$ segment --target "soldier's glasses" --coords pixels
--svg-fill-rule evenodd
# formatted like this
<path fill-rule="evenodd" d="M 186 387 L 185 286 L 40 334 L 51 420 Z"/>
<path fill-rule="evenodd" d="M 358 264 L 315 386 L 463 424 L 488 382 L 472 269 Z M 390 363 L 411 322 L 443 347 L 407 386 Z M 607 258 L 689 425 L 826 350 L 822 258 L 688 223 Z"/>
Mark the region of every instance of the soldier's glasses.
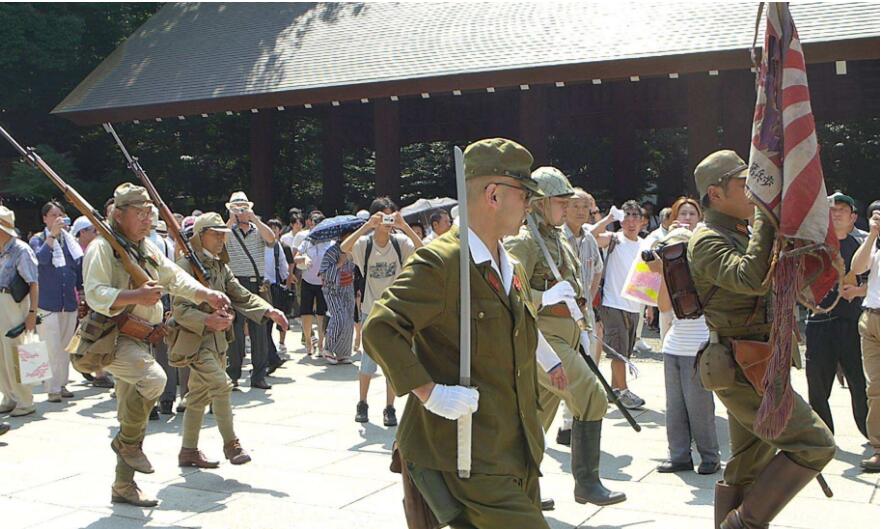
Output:
<path fill-rule="evenodd" d="M 525 192 L 525 200 L 528 201 L 532 199 L 535 195 L 533 191 L 525 187 L 510 184 L 499 182 L 494 182 L 485 186 L 489 188 L 489 185 L 495 185 L 507 187 L 519 190 Z"/>

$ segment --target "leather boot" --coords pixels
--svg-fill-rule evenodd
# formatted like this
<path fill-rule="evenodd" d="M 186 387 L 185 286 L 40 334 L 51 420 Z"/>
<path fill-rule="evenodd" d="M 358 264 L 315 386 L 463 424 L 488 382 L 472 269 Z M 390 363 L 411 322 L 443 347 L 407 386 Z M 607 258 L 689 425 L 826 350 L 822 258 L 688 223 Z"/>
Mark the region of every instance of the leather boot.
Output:
<path fill-rule="evenodd" d="M 616 504 L 626 500 L 626 494 L 619 492 L 613 492 L 604 487 L 599 478 L 600 442 L 602 421 L 582 421 L 575 419 L 573 423 L 571 435 L 571 463 L 573 476 L 575 480 L 574 497 L 579 504 L 589 503 L 602 506 Z"/>
<path fill-rule="evenodd" d="M 720 525 L 721 529 L 766 529 L 779 512 L 790 502 L 803 487 L 816 477 L 817 471 L 798 465 L 780 451 L 760 473 L 744 497 L 743 503 L 728 514 Z"/>
<path fill-rule="evenodd" d="M 251 461 L 250 455 L 242 448 L 239 439 L 234 439 L 224 445 L 223 449 L 225 457 L 234 465 L 239 465 L 247 463 Z"/>
<path fill-rule="evenodd" d="M 113 440 L 111 444 L 111 448 L 116 454 L 122 458 L 125 463 L 135 470 L 142 473 L 149 474 L 154 472 L 152 465 L 143 452 L 140 443 L 136 444 L 130 444 L 122 442 L 117 435 Z"/>
<path fill-rule="evenodd" d="M 726 484 L 722 481 L 718 481 L 715 486 L 715 492 L 714 509 L 715 513 L 714 520 L 714 529 L 718 529 L 729 512 L 740 506 L 743 499 L 744 490 L 744 486 Z"/>
<path fill-rule="evenodd" d="M 211 469 L 219 467 L 219 461 L 209 461 L 199 449 L 185 448 L 181 447 L 178 458 L 180 467 L 186 467 L 207 468 Z"/>
<path fill-rule="evenodd" d="M 146 495 L 139 489 L 136 483 L 132 482 L 123 483 L 113 483 L 112 488 L 111 499 L 112 503 L 122 503 L 134 505 L 140 507 L 154 507 L 158 505 L 159 501 Z"/>

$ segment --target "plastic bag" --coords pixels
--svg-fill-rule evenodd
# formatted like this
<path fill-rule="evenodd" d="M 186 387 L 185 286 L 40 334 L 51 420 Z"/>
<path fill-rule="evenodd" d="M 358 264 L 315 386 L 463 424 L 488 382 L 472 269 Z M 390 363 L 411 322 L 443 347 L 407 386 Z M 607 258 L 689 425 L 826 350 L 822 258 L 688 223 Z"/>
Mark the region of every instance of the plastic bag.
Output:
<path fill-rule="evenodd" d="M 49 359 L 48 349 L 45 342 L 41 342 L 36 332 L 24 332 L 19 344 L 15 349 L 15 375 L 17 382 L 26 385 L 35 385 L 51 378 L 52 374 Z"/>

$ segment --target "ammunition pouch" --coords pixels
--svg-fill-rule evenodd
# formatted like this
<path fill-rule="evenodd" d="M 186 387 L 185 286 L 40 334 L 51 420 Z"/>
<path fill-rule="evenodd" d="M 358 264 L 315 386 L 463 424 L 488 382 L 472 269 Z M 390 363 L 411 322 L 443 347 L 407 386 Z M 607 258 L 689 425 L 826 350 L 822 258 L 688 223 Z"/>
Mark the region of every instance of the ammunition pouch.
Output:
<path fill-rule="evenodd" d="M 74 336 L 66 349 L 71 352 L 70 357 L 73 368 L 82 373 L 93 373 L 101 370 L 111 363 L 115 357 L 116 348 L 119 331 L 115 319 L 103 315 L 94 311 L 89 311 L 85 318 L 81 320 Z"/>
<path fill-rule="evenodd" d="M 702 386 L 706 389 L 712 391 L 727 389 L 735 385 L 736 371 L 736 365 L 729 348 L 712 338 L 700 349 L 695 360 L 700 376 Z"/>
<path fill-rule="evenodd" d="M 167 328 L 165 324 L 153 325 L 144 319 L 127 312 L 124 312 L 114 318 L 121 334 L 152 345 L 156 345 L 164 339 L 167 333 Z"/>
<path fill-rule="evenodd" d="M 740 367 L 746 378 L 760 396 L 764 395 L 764 383 L 766 371 L 771 357 L 772 349 L 768 342 L 747 340 L 732 340 L 735 360 Z"/>

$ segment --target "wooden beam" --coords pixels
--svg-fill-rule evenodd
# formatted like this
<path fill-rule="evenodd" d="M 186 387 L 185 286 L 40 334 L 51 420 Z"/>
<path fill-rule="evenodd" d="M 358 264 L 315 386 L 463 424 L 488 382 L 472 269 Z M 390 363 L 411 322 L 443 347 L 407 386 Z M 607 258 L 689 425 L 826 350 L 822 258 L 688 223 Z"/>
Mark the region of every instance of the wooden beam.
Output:
<path fill-rule="evenodd" d="M 376 162 L 375 188 L 378 196 L 388 196 L 397 202 L 400 198 L 400 128 L 399 107 L 397 103 L 389 100 L 377 100 L 374 104 L 374 143 Z"/>
<path fill-rule="evenodd" d="M 250 145 L 251 173 L 249 197 L 254 204 L 255 212 L 264 217 L 273 213 L 274 209 L 274 194 L 272 188 L 273 154 L 273 120 L 272 113 L 264 112 L 250 115 Z"/>

